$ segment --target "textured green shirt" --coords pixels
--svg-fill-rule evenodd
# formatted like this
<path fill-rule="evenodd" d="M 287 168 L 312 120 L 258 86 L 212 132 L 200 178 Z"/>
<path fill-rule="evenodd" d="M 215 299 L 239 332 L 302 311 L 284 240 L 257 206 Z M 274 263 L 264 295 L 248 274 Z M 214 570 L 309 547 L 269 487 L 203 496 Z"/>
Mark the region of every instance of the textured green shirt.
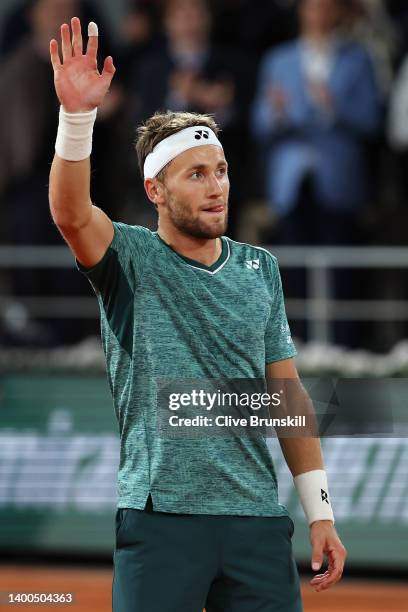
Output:
<path fill-rule="evenodd" d="M 272 460 L 264 436 L 208 437 L 168 439 L 159 436 L 157 426 L 157 381 L 162 377 L 172 379 L 239 379 L 265 378 L 265 364 L 296 356 L 287 322 L 277 261 L 268 251 L 222 237 L 222 255 L 212 266 L 207 266 L 178 254 L 155 233 L 143 227 L 114 223 L 114 238 L 101 261 L 90 270 L 78 264 L 79 269 L 87 275 L 96 293 L 100 307 L 102 340 L 107 364 L 108 377 L 121 437 L 120 463 L 118 477 L 118 507 L 143 509 L 150 492 L 155 510 L 176 513 L 263 516 L 280 516 L 288 513 L 278 501 L 277 482 Z"/>

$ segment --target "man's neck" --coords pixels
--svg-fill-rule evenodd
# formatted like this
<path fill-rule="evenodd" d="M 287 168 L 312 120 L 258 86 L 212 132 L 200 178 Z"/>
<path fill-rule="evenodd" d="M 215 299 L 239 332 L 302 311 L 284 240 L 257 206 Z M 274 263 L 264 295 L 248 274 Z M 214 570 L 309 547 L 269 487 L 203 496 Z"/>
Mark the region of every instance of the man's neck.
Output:
<path fill-rule="evenodd" d="M 177 230 L 169 231 L 159 225 L 158 230 L 159 237 L 181 255 L 188 258 L 208 266 L 212 265 L 220 258 L 222 251 L 222 242 L 220 238 L 208 239 L 202 239 L 187 235 Z"/>

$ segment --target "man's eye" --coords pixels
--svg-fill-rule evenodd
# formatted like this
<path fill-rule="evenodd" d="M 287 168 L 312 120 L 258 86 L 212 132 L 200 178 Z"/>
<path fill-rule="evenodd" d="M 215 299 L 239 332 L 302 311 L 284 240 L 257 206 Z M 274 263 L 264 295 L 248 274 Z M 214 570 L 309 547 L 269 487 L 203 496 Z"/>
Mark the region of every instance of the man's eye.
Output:
<path fill-rule="evenodd" d="M 202 175 L 202 173 L 197 171 L 197 172 L 192 173 L 191 177 L 196 179 L 197 178 L 201 177 Z"/>

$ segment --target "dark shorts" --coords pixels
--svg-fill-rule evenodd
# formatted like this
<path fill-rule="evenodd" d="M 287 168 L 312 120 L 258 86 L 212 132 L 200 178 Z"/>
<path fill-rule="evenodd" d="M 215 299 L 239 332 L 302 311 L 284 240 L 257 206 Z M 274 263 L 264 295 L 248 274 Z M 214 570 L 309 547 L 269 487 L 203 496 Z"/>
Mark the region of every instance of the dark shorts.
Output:
<path fill-rule="evenodd" d="M 191 515 L 153 512 L 150 497 L 144 510 L 118 509 L 116 516 L 116 546 L 114 554 L 113 603 L 113 612 L 202 612 L 203 608 L 208 612 L 302 612 L 298 571 L 292 553 L 293 521 L 288 517 L 250 517 L 207 515 Z"/>

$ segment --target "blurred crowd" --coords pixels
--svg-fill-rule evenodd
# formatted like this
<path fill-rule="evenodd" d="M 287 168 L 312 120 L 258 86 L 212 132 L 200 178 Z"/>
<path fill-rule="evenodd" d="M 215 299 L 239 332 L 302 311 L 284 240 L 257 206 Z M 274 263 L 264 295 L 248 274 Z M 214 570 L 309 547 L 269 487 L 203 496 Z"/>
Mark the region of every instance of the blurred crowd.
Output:
<path fill-rule="evenodd" d="M 49 58 L 49 39 L 59 37 L 59 26 L 74 16 L 80 17 L 85 32 L 88 21 L 96 21 L 100 32 L 100 59 L 112 54 L 117 71 L 111 90 L 98 113 L 92 157 L 92 198 L 112 219 L 155 228 L 157 214 L 144 195 L 133 146 L 136 126 L 159 108 L 213 113 L 222 130 L 222 139 L 230 168 L 231 190 L 229 235 L 236 240 L 260 244 L 299 245 L 407 245 L 408 241 L 408 29 L 408 2 L 397 0 L 131 0 L 119 32 L 115 32 L 97 0 L 23 0 L 14 4 L 5 17 L 0 45 L 0 242 L 7 245 L 54 245 L 63 243 L 50 217 L 48 205 L 48 176 L 53 155 L 58 118 L 58 105 Z M 75 270 L 20 270 L 9 274 L 0 270 L 1 294 L 13 295 L 16 303 L 21 296 L 89 295 L 88 283 Z M 334 273 L 333 298 L 408 298 L 404 274 L 398 271 L 340 272 Z M 55 344 L 75 341 L 96 330 L 89 321 L 70 321 L 12 327 L 3 312 L 0 334 L 2 344 Z M 336 342 L 384 351 L 407 332 L 407 325 L 371 323 L 369 327 L 338 324 L 335 329 Z M 286 297 L 305 297 L 305 274 L 296 270 L 283 275 Z M 304 322 L 295 322 L 295 336 L 306 338 Z"/>

